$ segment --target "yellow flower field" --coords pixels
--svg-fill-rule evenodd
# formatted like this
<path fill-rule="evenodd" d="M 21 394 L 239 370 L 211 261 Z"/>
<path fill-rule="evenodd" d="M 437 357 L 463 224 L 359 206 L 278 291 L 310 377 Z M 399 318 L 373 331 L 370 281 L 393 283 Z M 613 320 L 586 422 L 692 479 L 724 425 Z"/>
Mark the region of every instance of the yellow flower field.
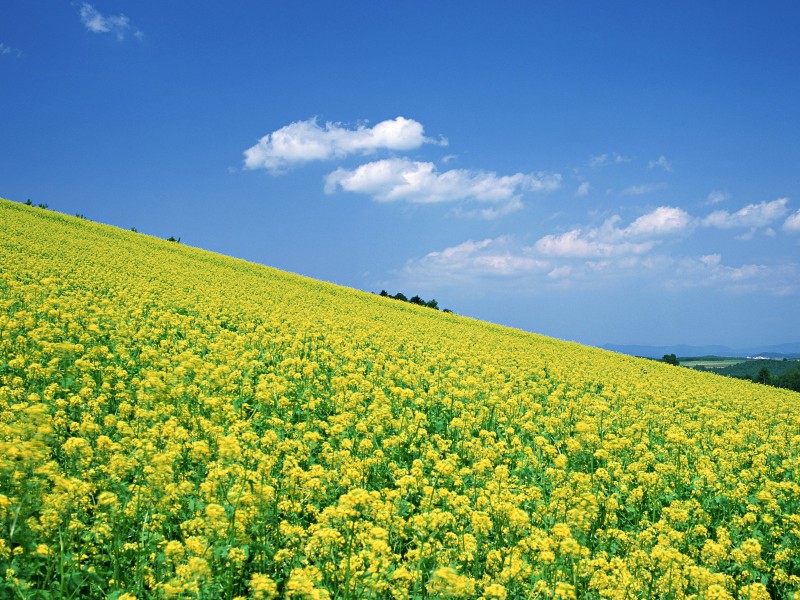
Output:
<path fill-rule="evenodd" d="M 0 598 L 486 598 L 793 598 L 800 592 L 800 394 L 566 343 L 304 278 L 154 238 L 0 199 Z"/>

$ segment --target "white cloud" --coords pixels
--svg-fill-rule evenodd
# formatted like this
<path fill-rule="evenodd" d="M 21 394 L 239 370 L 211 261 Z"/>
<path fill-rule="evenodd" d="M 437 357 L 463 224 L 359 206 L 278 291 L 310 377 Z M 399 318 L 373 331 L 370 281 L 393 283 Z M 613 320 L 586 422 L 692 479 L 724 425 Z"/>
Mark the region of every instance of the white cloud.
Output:
<path fill-rule="evenodd" d="M 0 56 L 13 56 L 19 58 L 23 56 L 23 54 L 21 50 L 13 48 L 1 42 L 0 43 Z"/>
<path fill-rule="evenodd" d="M 544 289 L 563 289 L 577 286 L 586 289 L 606 288 L 612 280 L 627 280 L 643 286 L 673 289 L 710 287 L 727 293 L 760 293 L 777 296 L 800 293 L 800 265 L 794 263 L 762 264 L 755 262 L 737 265 L 725 265 L 721 253 L 714 253 L 693 257 L 655 251 L 670 236 L 690 231 L 699 221 L 680 208 L 663 206 L 639 217 L 623 228 L 619 216 L 611 217 L 598 227 L 572 230 L 562 234 L 543 236 L 532 245 L 523 243 L 510 236 L 465 242 L 408 262 L 399 276 L 404 282 L 413 282 L 430 289 L 445 285 L 459 286 L 466 290 L 481 289 L 480 282 L 492 277 L 493 286 L 503 285 L 518 292 L 534 292 Z"/>
<path fill-rule="evenodd" d="M 712 190 L 708 195 L 706 201 L 709 204 L 716 204 L 725 201 L 731 198 L 730 194 L 724 191 L 718 190 Z"/>
<path fill-rule="evenodd" d="M 664 261 L 659 257 L 643 256 L 657 244 L 653 240 L 633 241 L 619 239 L 621 229 L 616 226 L 618 219 L 610 219 L 604 226 L 615 239 L 612 243 L 601 239 L 598 234 L 581 235 L 579 230 L 560 236 L 546 236 L 533 245 L 525 245 L 510 235 L 476 241 L 470 240 L 410 261 L 399 275 L 400 279 L 426 288 L 447 285 L 463 286 L 470 289 L 490 277 L 495 285 L 511 285 L 514 289 L 532 291 L 545 288 L 564 288 L 576 285 L 603 285 L 608 283 L 608 278 L 620 275 L 635 276 L 647 271 L 652 272 L 663 266 Z"/>
<path fill-rule="evenodd" d="M 518 196 L 514 196 L 507 201 L 499 204 L 495 204 L 491 206 L 466 210 L 458 206 L 454 210 L 454 215 L 464 218 L 477 218 L 487 220 L 491 220 L 514 212 L 521 209 L 523 205 L 521 198 Z"/>
<path fill-rule="evenodd" d="M 800 232 L 800 209 L 786 219 L 783 225 L 783 229 L 788 232 Z"/>
<path fill-rule="evenodd" d="M 536 173 L 501 176 L 491 172 L 456 169 L 439 172 L 433 163 L 414 161 L 404 158 L 395 158 L 366 163 L 352 170 L 340 168 L 326 176 L 325 193 L 333 193 L 337 190 L 370 195 L 379 202 L 404 201 L 415 203 L 436 203 L 468 200 L 496 205 L 484 216 L 494 216 L 521 207 L 520 195 L 525 192 L 546 192 L 554 190 L 560 186 L 561 176 L 557 174 Z"/>
<path fill-rule="evenodd" d="M 667 187 L 666 183 L 661 183 L 645 184 L 633 185 L 626 188 L 621 192 L 624 195 L 642 195 L 654 192 L 663 189 Z"/>
<path fill-rule="evenodd" d="M 419 259 L 410 261 L 406 265 L 402 273 L 402 278 L 420 282 L 450 283 L 469 282 L 488 277 L 514 278 L 535 272 L 542 272 L 550 269 L 550 263 L 532 256 L 531 250 L 515 244 L 512 238 L 504 236 L 493 239 L 486 239 L 478 241 L 468 240 L 460 244 L 430 253 Z"/>
<path fill-rule="evenodd" d="M 595 156 L 590 157 L 589 162 L 589 167 L 596 168 L 603 167 L 615 164 L 619 164 L 631 161 L 631 159 L 615 152 L 613 153 L 605 153 Z"/>
<path fill-rule="evenodd" d="M 785 215 L 787 211 L 788 198 L 781 198 L 770 202 L 765 201 L 758 204 L 751 204 L 733 213 L 723 210 L 715 211 L 703 219 L 703 225 L 722 229 L 741 228 L 749 228 L 753 230 L 767 226 Z"/>
<path fill-rule="evenodd" d="M 427 143 L 447 144 L 446 140 L 433 140 L 424 136 L 423 126 L 417 121 L 400 116 L 394 119 L 383 121 L 370 128 L 362 125 L 350 130 L 339 124 L 328 122 L 322 127 L 315 118 L 292 123 L 262 137 L 257 144 L 244 151 L 246 169 L 264 168 L 273 172 L 308 162 L 341 158 L 351 154 L 367 154 L 382 149 L 404 151 L 415 149 Z"/>
<path fill-rule="evenodd" d="M 554 279 L 562 279 L 567 278 L 571 275 L 572 271 L 572 267 L 568 265 L 563 265 L 553 269 L 547 273 L 547 277 Z"/>
<path fill-rule="evenodd" d="M 540 253 L 546 256 L 576 258 L 605 257 L 629 254 L 642 254 L 648 252 L 656 245 L 656 241 L 633 242 L 616 240 L 612 241 L 605 241 L 598 233 L 599 229 L 592 229 L 585 233 L 580 229 L 575 229 L 560 235 L 548 235 L 541 238 L 536 242 L 535 247 Z"/>
<path fill-rule="evenodd" d="M 575 194 L 578 197 L 584 197 L 589 194 L 590 186 L 590 182 L 582 182 L 578 187 Z"/>
<path fill-rule="evenodd" d="M 657 235 L 675 233 L 685 229 L 690 225 L 692 219 L 687 212 L 682 209 L 675 207 L 662 206 L 649 213 L 638 218 L 628 227 L 624 231 L 624 235 L 628 236 Z"/>
<path fill-rule="evenodd" d="M 115 34 L 118 40 L 124 40 L 131 27 L 130 21 L 128 17 L 122 14 L 115 16 L 104 16 L 97 11 L 91 4 L 85 2 L 81 5 L 80 12 L 80 18 L 87 30 L 96 33 L 110 33 Z M 137 29 L 133 31 L 134 36 L 140 39 L 143 37 L 143 33 Z"/>
<path fill-rule="evenodd" d="M 663 169 L 664 171 L 671 172 L 672 170 L 672 166 L 668 159 L 664 155 L 660 155 L 658 159 L 649 161 L 648 164 L 648 168 L 652 169 L 657 167 Z"/>
<path fill-rule="evenodd" d="M 560 235 L 546 235 L 537 241 L 535 247 L 537 251 L 546 256 L 572 258 L 606 257 L 644 254 L 650 251 L 660 242 L 659 237 L 678 233 L 688 228 L 692 222 L 691 217 L 681 208 L 662 206 L 638 218 L 626 228 L 617 227 L 621 217 L 615 216 L 606 220 L 601 226 L 587 230 L 575 229 Z"/>
<path fill-rule="evenodd" d="M 720 253 L 693 258 L 687 257 L 676 262 L 674 272 L 666 282 L 668 286 L 673 288 L 714 286 L 733 293 L 753 293 L 783 296 L 800 292 L 800 269 L 797 264 L 790 263 L 778 264 L 745 264 L 734 266 L 724 264 Z"/>

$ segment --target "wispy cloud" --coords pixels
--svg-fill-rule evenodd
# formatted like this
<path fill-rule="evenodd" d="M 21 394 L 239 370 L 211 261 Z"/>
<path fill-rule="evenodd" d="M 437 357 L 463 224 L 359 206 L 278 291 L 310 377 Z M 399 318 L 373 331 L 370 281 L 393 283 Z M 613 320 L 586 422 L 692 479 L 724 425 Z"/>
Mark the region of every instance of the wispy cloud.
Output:
<path fill-rule="evenodd" d="M 600 259 L 641 255 L 653 249 L 662 237 L 686 230 L 692 224 L 689 215 L 680 209 L 672 207 L 660 207 L 634 220 L 625 228 L 619 227 L 620 218 L 615 216 L 607 220 L 602 226 L 586 230 L 576 229 L 560 235 L 548 235 L 541 238 L 532 246 L 521 244 L 511 236 L 503 236 L 493 239 L 486 239 L 476 242 L 472 240 L 427 255 L 406 265 L 408 269 L 431 276 L 470 278 L 481 276 L 513 277 L 532 272 L 546 273 L 550 279 L 561 279 L 571 274 L 576 266 L 572 262 L 558 263 L 558 259 Z M 596 262 L 590 263 L 595 271 L 604 264 Z"/>
<path fill-rule="evenodd" d="M 794 263 L 772 264 L 745 263 L 736 266 L 724 264 L 720 253 L 697 257 L 686 257 L 675 261 L 672 272 L 664 282 L 669 288 L 703 287 L 716 287 L 728 292 L 737 293 L 755 293 L 782 296 L 794 294 L 800 292 L 800 266 Z"/>
<path fill-rule="evenodd" d="M 800 232 L 800 209 L 786 219 L 783 225 L 783 229 L 788 232 Z"/>
<path fill-rule="evenodd" d="M 616 164 L 620 164 L 628 162 L 631 160 L 630 158 L 614 152 L 612 153 L 605 153 L 590 157 L 588 163 L 591 168 L 598 168 Z"/>
<path fill-rule="evenodd" d="M 471 290 L 480 289 L 482 283 L 491 281 L 492 289 L 496 290 L 501 285 L 513 286 L 516 291 L 535 291 L 544 287 L 564 288 L 576 285 L 586 286 L 607 284 L 610 276 L 620 273 L 638 274 L 651 269 L 659 260 L 640 254 L 628 254 L 620 256 L 588 257 L 544 256 L 539 245 L 525 245 L 511 235 L 496 238 L 477 241 L 470 240 L 426 255 L 418 259 L 409 260 L 398 275 L 399 279 L 424 288 L 448 286 Z"/>
<path fill-rule="evenodd" d="M 144 34 L 139 30 L 132 28 L 129 18 L 123 14 L 115 16 L 104 16 L 89 3 L 82 3 L 80 9 L 80 18 L 87 30 L 96 33 L 109 33 L 115 35 L 120 41 L 125 39 L 128 34 L 132 32 L 135 38 L 141 39 Z"/>
<path fill-rule="evenodd" d="M 623 189 L 621 193 L 624 195 L 634 195 L 634 196 L 647 194 L 667 188 L 667 183 L 659 182 L 661 183 L 654 183 L 633 185 Z"/>
<path fill-rule="evenodd" d="M 521 195 L 526 192 L 546 192 L 555 190 L 560 186 L 561 178 L 560 174 L 534 173 L 499 176 L 493 172 L 456 169 L 440 172 L 434 163 L 415 161 L 404 158 L 394 158 L 367 163 L 351 170 L 339 168 L 326 177 L 325 193 L 333 193 L 340 189 L 344 191 L 368 195 L 380 202 L 404 201 L 414 203 L 434 203 L 468 201 L 491 204 L 492 208 L 478 215 L 490 218 L 521 207 Z"/>
<path fill-rule="evenodd" d="M 351 130 L 337 123 L 328 122 L 321 126 L 315 118 L 289 124 L 262 137 L 257 144 L 244 151 L 245 169 L 263 169 L 276 173 L 291 167 L 314 161 L 321 161 L 344 157 L 351 154 L 369 154 L 378 150 L 408 151 L 430 143 L 446 145 L 447 141 L 443 139 L 436 140 L 425 137 L 423 126 L 417 121 L 400 116 L 394 119 L 383 121 L 370 128 L 362 124 Z"/>
<path fill-rule="evenodd" d="M 439 285 L 460 286 L 471 290 L 489 277 L 495 286 L 502 282 L 516 290 L 533 292 L 543 288 L 577 288 L 592 289 L 608 286 L 611 279 L 637 281 L 643 285 L 673 289 L 707 287 L 730 293 L 763 293 L 776 296 L 800 293 L 800 264 L 789 262 L 773 264 L 750 262 L 734 265 L 726 264 L 720 252 L 696 256 L 683 256 L 674 244 L 693 231 L 702 221 L 678 207 L 662 206 L 640 216 L 624 227 L 619 216 L 611 217 L 598 227 L 577 228 L 561 234 L 544 235 L 533 244 L 526 244 L 511 235 L 477 241 L 470 240 L 409 261 L 399 275 L 403 279 L 433 288 Z M 800 227 L 800 210 L 787 219 L 788 227 Z M 673 252 L 664 250 L 669 239 Z"/>
<path fill-rule="evenodd" d="M 653 240 L 635 242 L 603 235 L 604 231 L 613 230 L 613 222 L 607 222 L 603 227 L 585 232 L 579 229 L 572 230 L 560 235 L 547 235 L 538 240 L 535 246 L 537 251 L 546 256 L 557 257 L 582 258 L 592 258 L 634 254 L 642 254 L 650 251 L 658 243 Z"/>
<path fill-rule="evenodd" d="M 714 211 L 702 220 L 703 225 L 720 229 L 747 228 L 753 230 L 767 226 L 784 217 L 788 211 L 788 198 L 782 198 L 772 201 L 766 201 L 756 204 L 751 204 L 733 213 L 726 210 Z"/>
<path fill-rule="evenodd" d="M 654 168 L 658 168 L 662 169 L 667 172 L 672 172 L 672 166 L 669 160 L 664 155 L 660 155 L 658 159 L 652 160 L 648 162 L 648 168 L 652 169 Z"/>
<path fill-rule="evenodd" d="M 589 194 L 590 186 L 590 182 L 582 182 L 578 187 L 575 193 L 575 196 L 580 197 L 584 197 Z"/>
<path fill-rule="evenodd" d="M 23 52 L 19 49 L 13 48 L 1 42 L 0 43 L 0 56 L 10 56 L 14 57 L 19 58 L 23 56 Z"/>
<path fill-rule="evenodd" d="M 514 278 L 535 272 L 544 273 L 551 269 L 550 263 L 532 255 L 532 249 L 519 246 L 511 237 L 503 236 L 498 238 L 475 241 L 468 240 L 460 244 L 430 253 L 421 258 L 409 261 L 404 267 L 401 277 L 421 283 L 428 282 L 439 284 L 469 283 L 486 278 Z"/>
<path fill-rule="evenodd" d="M 731 197 L 729 193 L 721 190 L 712 190 L 708 195 L 706 199 L 706 204 L 717 204 L 726 201 Z"/>

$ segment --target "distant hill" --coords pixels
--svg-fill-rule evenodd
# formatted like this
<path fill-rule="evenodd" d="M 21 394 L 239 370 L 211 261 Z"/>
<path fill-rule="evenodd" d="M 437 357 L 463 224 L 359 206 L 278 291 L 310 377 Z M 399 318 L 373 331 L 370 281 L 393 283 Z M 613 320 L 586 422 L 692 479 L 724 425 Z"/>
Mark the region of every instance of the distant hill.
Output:
<path fill-rule="evenodd" d="M 604 344 L 601 348 L 615 352 L 635 356 L 660 359 L 667 354 L 674 354 L 679 357 L 713 356 L 726 357 L 760 357 L 776 359 L 791 358 L 800 358 L 800 342 L 745 348 L 732 348 L 720 345 L 696 346 L 683 344 L 667 346 Z"/>

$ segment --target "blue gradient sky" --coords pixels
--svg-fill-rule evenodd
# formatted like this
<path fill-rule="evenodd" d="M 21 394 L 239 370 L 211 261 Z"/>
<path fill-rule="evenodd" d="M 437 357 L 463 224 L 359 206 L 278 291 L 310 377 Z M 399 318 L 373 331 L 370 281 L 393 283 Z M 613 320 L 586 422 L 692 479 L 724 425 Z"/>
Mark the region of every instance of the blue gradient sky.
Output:
<path fill-rule="evenodd" d="M 800 341 L 800 6 L 795 2 L 505 2 L 199 2 L 106 1 L 89 2 L 6 2 L 0 10 L 0 198 L 47 204 L 53 209 L 161 237 L 178 236 L 186 243 L 363 290 L 414 293 L 467 315 L 582 343 L 707 344 L 747 346 Z"/>

